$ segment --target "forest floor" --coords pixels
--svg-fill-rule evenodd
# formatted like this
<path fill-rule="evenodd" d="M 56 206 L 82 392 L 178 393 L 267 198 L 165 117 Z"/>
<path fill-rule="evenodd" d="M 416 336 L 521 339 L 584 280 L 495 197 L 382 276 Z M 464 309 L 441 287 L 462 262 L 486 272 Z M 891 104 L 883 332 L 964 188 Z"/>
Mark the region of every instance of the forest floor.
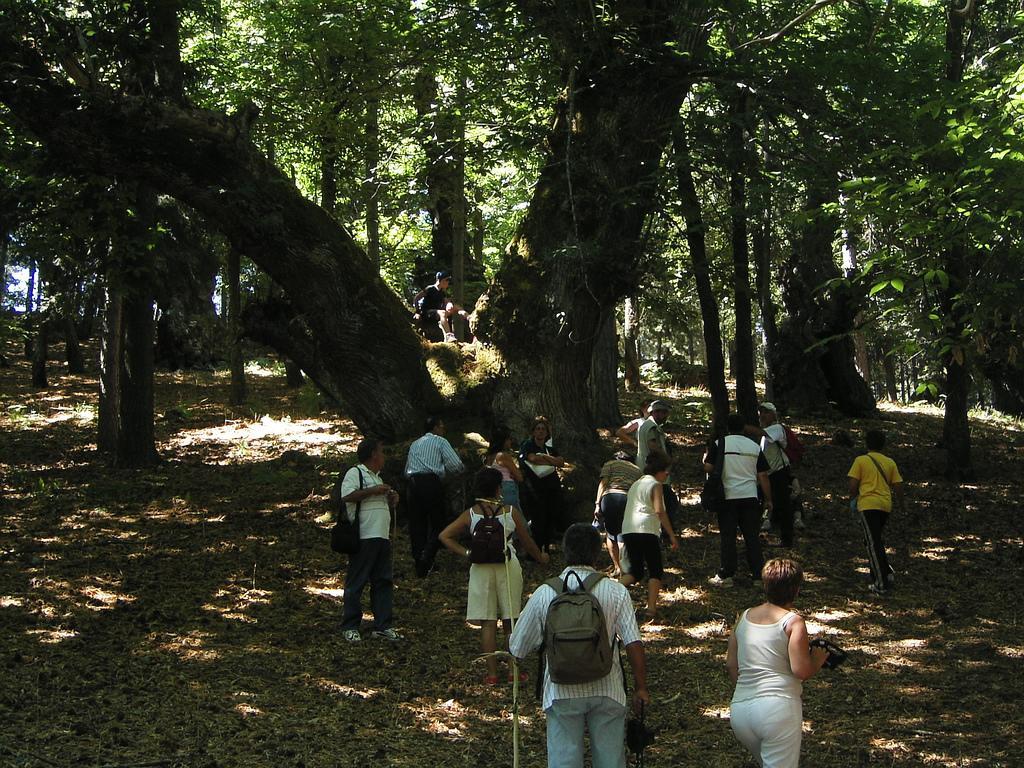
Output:
<path fill-rule="evenodd" d="M 321 413 L 311 390 L 287 390 L 281 376 L 250 375 L 250 405 L 229 408 L 226 374 L 160 373 L 157 381 L 158 444 L 165 461 L 151 471 L 114 470 L 94 451 L 97 381 L 51 365 L 51 388 L 32 391 L 26 364 L 10 351 L 14 365 L 0 376 L 0 766 L 275 766 L 512 766 L 512 688 L 484 686 L 477 631 L 463 622 L 467 568 L 443 551 L 428 579 L 414 577 L 404 528 L 396 540 L 396 617 L 405 641 L 346 644 L 339 635 L 344 562 L 329 551 L 327 531 L 316 524 L 337 471 L 352 462 L 358 437 L 351 421 Z M 1024 431 L 1013 421 L 979 416 L 972 421 L 978 481 L 961 489 L 942 480 L 941 415 L 935 408 L 883 406 L 877 419 L 857 421 L 789 420 L 808 448 L 802 469 L 808 524 L 795 549 L 809 576 L 798 604 L 814 632 L 825 633 L 852 653 L 846 665 L 805 683 L 803 766 L 1020 766 L 1021 669 L 1024 658 L 1021 616 Z M 749 582 L 715 592 L 705 582 L 718 565 L 718 533 L 695 502 L 709 406 L 705 392 L 658 391 L 675 405 L 669 423 L 680 450 L 680 491 L 685 505 L 679 551 L 671 554 L 662 623 L 644 627 L 656 741 L 646 752 L 646 766 L 753 766 L 730 732 L 727 717 L 731 687 L 722 665 L 730 626 L 738 612 L 760 600 Z M 908 486 L 908 512 L 893 519 L 887 534 L 897 575 L 897 592 L 883 599 L 868 593 L 862 540 L 844 501 L 845 473 L 859 448 L 833 444 L 836 431 L 884 428 Z M 523 767 L 544 766 L 544 724 L 530 681 L 519 690 Z M 527 568 L 527 593 L 559 567 L 557 555 L 551 566 Z M 640 396 L 624 397 L 623 413 L 636 411 Z"/>

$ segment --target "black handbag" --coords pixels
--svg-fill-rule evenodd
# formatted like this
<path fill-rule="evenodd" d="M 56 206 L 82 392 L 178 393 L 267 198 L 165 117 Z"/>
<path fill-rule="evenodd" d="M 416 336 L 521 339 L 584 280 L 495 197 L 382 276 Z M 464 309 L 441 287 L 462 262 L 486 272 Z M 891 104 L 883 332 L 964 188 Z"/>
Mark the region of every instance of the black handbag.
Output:
<path fill-rule="evenodd" d="M 360 528 L 359 519 L 361 500 L 357 502 L 353 521 L 349 520 L 347 514 L 347 503 L 340 501 L 341 494 L 340 492 L 342 480 L 340 478 L 335 488 L 338 506 L 336 522 L 331 531 L 331 549 L 338 553 L 351 555 L 357 553 L 360 547 Z M 359 489 L 363 489 L 364 485 L 362 472 L 356 467 L 359 477 Z"/>
<path fill-rule="evenodd" d="M 708 511 L 716 511 L 725 500 L 725 491 L 722 477 L 725 451 L 725 437 L 716 442 L 721 444 L 716 455 L 713 469 L 705 481 L 700 494 L 701 505 Z"/>

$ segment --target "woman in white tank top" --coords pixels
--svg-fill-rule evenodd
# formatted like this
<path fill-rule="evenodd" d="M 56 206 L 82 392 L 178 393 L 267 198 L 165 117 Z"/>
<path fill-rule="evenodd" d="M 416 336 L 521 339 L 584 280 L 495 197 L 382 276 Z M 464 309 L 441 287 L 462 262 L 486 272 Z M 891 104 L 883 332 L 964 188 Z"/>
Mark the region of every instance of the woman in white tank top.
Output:
<path fill-rule="evenodd" d="M 736 684 L 730 711 L 731 727 L 738 740 L 753 754 L 762 768 L 798 768 L 802 728 L 802 681 L 812 677 L 822 666 L 829 655 L 824 648 L 810 648 L 805 622 L 793 607 L 803 579 L 803 572 L 798 564 L 789 559 L 774 559 L 767 562 L 761 572 L 767 601 L 742 613 L 730 638 L 726 664 L 730 677 Z"/>

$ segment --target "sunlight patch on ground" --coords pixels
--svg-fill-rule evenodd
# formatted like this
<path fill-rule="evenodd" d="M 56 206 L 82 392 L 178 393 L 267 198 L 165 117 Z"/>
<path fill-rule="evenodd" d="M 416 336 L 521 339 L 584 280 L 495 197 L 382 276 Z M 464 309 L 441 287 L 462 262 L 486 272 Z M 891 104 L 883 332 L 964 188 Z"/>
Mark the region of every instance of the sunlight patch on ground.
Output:
<path fill-rule="evenodd" d="M 7 412 L 10 422 L 9 427 L 17 428 L 34 429 L 46 427 L 65 422 L 71 422 L 80 426 L 88 426 L 96 420 L 96 407 L 87 403 L 76 403 L 69 405 L 61 404 L 64 399 L 61 395 L 56 394 L 48 397 L 40 398 L 41 402 L 51 404 L 51 407 L 44 412 L 22 404 L 8 405 Z"/>
<path fill-rule="evenodd" d="M 712 652 L 707 645 L 688 646 L 677 645 L 660 648 L 659 653 L 665 655 L 699 656 L 708 654 Z"/>
<path fill-rule="evenodd" d="M 705 717 L 717 719 L 729 719 L 730 713 L 730 708 L 728 704 L 724 706 L 714 707 L 707 707 L 702 710 L 702 715 Z"/>
<path fill-rule="evenodd" d="M 85 607 L 93 611 L 102 611 L 111 610 L 119 606 L 131 603 L 136 600 L 135 596 L 115 591 L 110 587 L 117 586 L 113 583 L 99 580 L 102 586 L 89 585 L 83 588 L 79 592 L 89 600 Z"/>
<path fill-rule="evenodd" d="M 24 600 L 23 598 L 7 595 L 0 596 L 0 608 L 20 607 L 24 607 Z"/>
<path fill-rule="evenodd" d="M 459 738 L 463 737 L 469 709 L 454 699 L 432 704 L 423 703 L 418 707 L 409 704 L 402 705 L 412 713 L 425 732 L 442 736 Z M 455 719 L 460 718 L 455 722 L 447 722 Z"/>
<path fill-rule="evenodd" d="M 168 639 L 156 646 L 160 650 L 172 653 L 187 661 L 212 661 L 220 658 L 220 652 L 203 647 L 207 640 L 213 637 L 213 633 L 197 630 L 193 630 L 185 634 L 163 633 Z"/>
<path fill-rule="evenodd" d="M 837 627 L 824 622 L 818 622 L 808 617 L 805 620 L 806 627 L 810 636 L 821 634 L 830 636 L 845 635 L 849 635 L 851 631 Z"/>
<path fill-rule="evenodd" d="M 703 589 L 696 589 L 684 586 L 680 586 L 670 591 L 663 592 L 661 596 L 662 601 L 668 604 L 683 602 L 692 603 L 701 601 L 705 597 L 706 593 Z"/>
<path fill-rule="evenodd" d="M 253 716 L 257 716 L 265 714 L 259 708 L 244 699 L 256 699 L 255 694 L 245 691 L 238 691 L 233 694 L 234 697 L 244 700 L 236 704 L 234 709 L 244 717 Z"/>
<path fill-rule="evenodd" d="M 999 654 L 1015 659 L 1024 659 L 1024 646 L 1001 646 L 997 648 Z"/>
<path fill-rule="evenodd" d="M 378 696 L 380 692 L 378 689 L 370 688 L 360 689 L 350 686 L 341 684 L 326 678 L 317 678 L 310 681 L 316 688 L 331 694 L 347 698 L 355 698 L 363 700 L 368 700 Z"/>
<path fill-rule="evenodd" d="M 275 445 L 300 446 L 310 453 L 318 453 L 327 448 L 356 443 L 358 436 L 340 433 L 332 423 L 315 419 L 304 419 L 292 420 L 289 416 L 279 420 L 265 414 L 257 422 L 230 421 L 225 424 L 201 429 L 184 430 L 166 443 L 173 450 L 206 445 L 218 444 L 230 446 L 231 459 L 248 458 L 252 450 L 250 443 L 269 443 Z"/>
<path fill-rule="evenodd" d="M 304 591 L 312 595 L 323 597 L 327 597 L 340 600 L 344 595 L 344 588 L 322 588 L 307 586 L 304 587 Z"/>
<path fill-rule="evenodd" d="M 821 622 L 826 623 L 837 621 L 855 616 L 853 612 L 835 609 L 837 610 L 826 609 L 809 614 L 809 617 Z"/>
<path fill-rule="evenodd" d="M 703 538 L 708 534 L 704 531 L 690 527 L 686 527 L 676 532 L 677 538 L 681 539 L 698 538 Z"/>
<path fill-rule="evenodd" d="M 683 632 L 691 638 L 702 640 L 714 637 L 723 637 L 727 635 L 729 630 L 729 626 L 724 619 L 719 619 L 687 627 L 683 627 Z"/>
<path fill-rule="evenodd" d="M 78 636 L 78 632 L 73 630 L 63 629 L 54 629 L 50 630 L 42 629 L 28 629 L 25 634 L 36 637 L 40 643 L 53 645 Z"/>
<path fill-rule="evenodd" d="M 897 740 L 881 738 L 875 738 L 870 741 L 871 745 L 876 748 L 892 754 L 907 754 L 911 752 L 911 748 L 901 741 Z"/>

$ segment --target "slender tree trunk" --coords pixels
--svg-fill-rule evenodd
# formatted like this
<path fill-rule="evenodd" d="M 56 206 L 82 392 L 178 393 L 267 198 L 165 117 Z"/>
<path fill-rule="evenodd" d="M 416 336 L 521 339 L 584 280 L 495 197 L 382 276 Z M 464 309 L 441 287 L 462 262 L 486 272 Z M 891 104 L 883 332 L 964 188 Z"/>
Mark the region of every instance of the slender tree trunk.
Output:
<path fill-rule="evenodd" d="M 773 375 L 773 354 L 777 344 L 776 308 L 772 296 L 772 287 L 774 283 L 772 254 L 773 250 L 772 225 L 773 210 L 773 198 L 769 173 L 762 173 L 760 182 L 754 190 L 755 223 L 752 234 L 752 244 L 754 260 L 756 265 L 756 284 L 764 338 L 764 362 L 765 400 L 774 402 L 775 398 Z M 764 157 L 763 164 L 766 171 L 772 170 L 773 163 L 768 152 L 767 131 L 763 132 Z"/>
<path fill-rule="evenodd" d="M 721 326 L 718 306 L 710 276 L 710 264 L 707 253 L 705 238 L 706 229 L 694 180 L 690 151 L 681 125 L 674 134 L 674 151 L 679 199 L 686 226 L 686 234 L 701 312 L 708 381 L 713 407 L 713 433 L 724 434 L 729 410 L 729 400 L 725 374 L 725 359 L 723 351 Z"/>
<path fill-rule="evenodd" d="M 112 453 L 116 450 L 117 436 L 120 430 L 120 364 L 123 346 L 123 303 L 119 290 L 108 287 L 106 293 L 107 298 L 103 315 L 99 356 L 100 378 L 100 389 L 98 411 L 98 423 L 97 446 L 101 452 Z"/>
<path fill-rule="evenodd" d="M 962 343 L 966 312 L 961 294 L 969 278 L 968 261 L 970 256 L 964 234 L 960 232 L 953 235 L 945 251 L 945 270 L 950 280 L 941 298 L 947 338 L 951 340 L 951 349 L 943 357 L 946 371 L 945 392 L 946 396 L 943 431 L 943 440 L 947 453 L 946 476 L 958 482 L 970 481 L 975 477 L 971 454 L 971 439 L 968 415 L 969 404 L 968 399 L 969 378 L 967 357 L 969 350 Z M 945 79 L 950 83 L 958 84 L 962 81 L 965 59 L 964 35 L 976 7 L 975 3 L 967 2 L 962 12 L 956 0 L 947 1 L 946 59 Z M 939 162 L 954 169 L 961 160 L 951 154 Z"/>
<path fill-rule="evenodd" d="M 305 382 L 303 372 L 299 364 L 290 359 L 285 359 L 284 363 L 286 375 L 286 385 L 290 388 L 299 388 L 303 386 Z"/>
<path fill-rule="evenodd" d="M 623 331 L 625 386 L 628 391 L 635 392 L 642 390 L 640 365 L 639 346 L 638 342 L 640 329 L 639 297 L 626 297 L 624 301 L 623 322 Z"/>
<path fill-rule="evenodd" d="M 588 385 L 591 411 L 598 426 L 615 427 L 622 423 L 622 418 L 618 403 L 618 364 L 619 360 L 614 307 L 613 307 L 600 327 L 599 335 L 595 345 Z"/>
<path fill-rule="evenodd" d="M 229 300 L 228 323 L 230 348 L 229 353 L 230 383 L 230 404 L 240 405 L 246 402 L 247 394 L 245 371 L 245 363 L 242 347 L 240 266 L 240 254 L 236 248 L 229 248 L 227 259 L 227 276 Z"/>
<path fill-rule="evenodd" d="M 738 90 L 729 103 L 730 118 L 727 130 L 728 160 L 730 167 L 730 211 L 735 327 L 736 363 L 735 372 L 737 409 L 752 423 L 756 423 L 758 398 L 756 393 L 751 288 L 749 271 L 750 255 L 747 233 L 747 212 L 746 187 L 749 164 L 748 159 L 747 140 L 749 124 L 749 99 L 746 92 Z"/>
<path fill-rule="evenodd" d="M 897 383 L 895 352 L 885 350 L 883 346 L 880 344 L 876 346 L 876 353 L 881 362 L 884 373 L 884 377 L 887 397 L 891 402 L 897 402 L 899 398 Z"/>
<path fill-rule="evenodd" d="M 33 388 L 41 389 L 48 387 L 47 371 L 49 330 L 46 316 L 41 312 L 37 311 L 36 316 L 35 331 L 32 348 L 32 362 L 31 383 Z"/>
<path fill-rule="evenodd" d="M 156 213 L 156 194 L 148 188 L 140 187 L 135 194 L 135 217 L 130 226 L 128 266 L 123 273 L 126 277 L 126 287 L 123 295 L 122 320 L 124 329 L 119 382 L 119 429 L 116 443 L 115 466 L 129 468 L 150 466 L 160 461 L 155 445 L 154 420 L 154 389 L 155 297 L 152 282 L 154 278 L 154 255 L 151 245 Z"/>
<path fill-rule="evenodd" d="M 85 374 L 85 365 L 78 339 L 74 314 L 66 311 L 63 316 L 63 325 L 65 345 L 65 356 L 69 374 L 80 375 Z"/>
<path fill-rule="evenodd" d="M 34 300 L 35 294 L 35 286 L 37 273 L 35 259 L 29 261 L 29 271 L 27 280 L 26 291 L 25 314 L 30 315 L 34 310 L 35 304 Z"/>
<path fill-rule="evenodd" d="M 10 233 L 4 229 L 0 229 L 0 311 L 3 311 L 3 305 L 6 300 L 7 278 L 7 261 L 9 246 L 9 239 Z"/>
<path fill-rule="evenodd" d="M 375 95 L 368 97 L 366 105 L 366 142 L 364 190 L 364 197 L 366 209 L 367 255 L 374 266 L 380 267 L 380 222 L 379 203 L 381 186 L 378 177 L 378 171 L 380 148 L 379 121 L 379 100 Z"/>

